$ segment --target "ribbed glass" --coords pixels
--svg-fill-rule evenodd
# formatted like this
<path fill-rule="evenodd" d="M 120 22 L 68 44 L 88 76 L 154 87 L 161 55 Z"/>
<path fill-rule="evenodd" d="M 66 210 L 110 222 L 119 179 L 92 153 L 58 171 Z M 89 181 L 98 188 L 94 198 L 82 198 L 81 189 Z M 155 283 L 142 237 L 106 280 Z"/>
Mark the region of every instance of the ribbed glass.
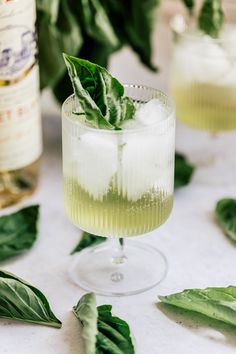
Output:
<path fill-rule="evenodd" d="M 177 118 L 185 124 L 195 129 L 205 130 L 211 132 L 227 131 L 236 129 L 236 23 L 236 6 L 225 7 L 226 21 L 225 25 L 220 34 L 219 38 L 214 39 L 196 30 L 196 23 L 192 24 L 183 31 L 179 31 L 174 28 L 174 44 L 170 77 L 171 88 L 171 92 L 176 104 Z"/>
<path fill-rule="evenodd" d="M 83 123 L 72 113 L 78 109 L 78 102 L 74 96 L 69 97 L 65 102 L 62 109 L 63 133 L 63 164 L 65 207 L 68 216 L 73 223 L 83 230 L 91 233 L 108 237 L 123 237 L 143 234 L 156 228 L 166 220 L 171 212 L 173 199 L 174 159 L 175 115 L 173 104 L 164 94 L 157 90 L 133 85 L 135 86 L 126 86 L 126 94 L 133 99 L 138 107 L 154 98 L 159 100 L 164 119 L 160 120 L 160 109 L 156 113 L 156 118 L 150 125 L 140 128 L 117 131 L 91 128 Z"/>

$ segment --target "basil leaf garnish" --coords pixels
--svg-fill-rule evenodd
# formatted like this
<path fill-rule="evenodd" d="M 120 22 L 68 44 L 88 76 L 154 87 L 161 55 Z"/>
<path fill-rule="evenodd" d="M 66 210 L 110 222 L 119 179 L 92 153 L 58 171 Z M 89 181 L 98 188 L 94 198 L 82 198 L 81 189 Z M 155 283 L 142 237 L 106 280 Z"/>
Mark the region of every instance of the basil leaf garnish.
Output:
<path fill-rule="evenodd" d="M 215 212 L 216 217 L 219 224 L 224 232 L 232 241 L 236 242 L 236 199 L 225 198 L 218 201 L 216 205 Z"/>
<path fill-rule="evenodd" d="M 218 320 L 236 326 L 236 286 L 228 286 L 230 287 L 219 288 L 193 289 L 189 289 L 182 292 L 166 296 L 159 296 L 159 299 L 164 303 L 187 310 L 197 312 L 202 314 L 210 318 Z"/>
<path fill-rule="evenodd" d="M 189 163 L 184 155 L 176 152 L 175 155 L 175 167 L 174 184 L 175 188 L 178 188 L 186 185 L 189 184 L 190 181 L 192 177 L 194 170 L 194 166 Z"/>
<path fill-rule="evenodd" d="M 57 328 L 61 328 L 61 322 L 55 317 L 45 296 L 36 288 L 32 286 L 23 280 L 12 274 L 8 272 L 1 270 L 0 273 L 0 317 L 14 320 L 33 323 Z"/>
<path fill-rule="evenodd" d="M 83 232 L 79 242 L 77 246 L 75 247 L 71 253 L 72 254 L 82 251 L 85 248 L 92 246 L 97 245 L 107 240 L 107 238 L 105 237 L 98 236 L 90 233 L 84 232 Z"/>
<path fill-rule="evenodd" d="M 204 0 L 203 4 L 201 8 L 198 20 L 198 24 L 200 29 L 207 34 L 215 38 L 219 36 L 219 33 L 223 25 L 224 21 L 224 12 L 223 14 L 222 4 L 221 0 Z"/>
<path fill-rule="evenodd" d="M 82 334 L 85 344 L 86 354 L 103 354 L 107 353 L 116 354 L 135 354 L 134 342 L 128 324 L 123 320 L 111 314 L 112 306 L 110 305 L 104 305 L 96 307 L 96 299 L 94 293 L 88 293 L 81 298 L 78 303 L 73 309 L 74 314 L 80 321 L 82 325 Z"/>
<path fill-rule="evenodd" d="M 39 205 L 35 205 L 24 208 L 12 214 L 3 216 L 0 217 L 0 262 L 8 258 L 19 255 L 31 248 L 35 241 L 37 237 L 37 223 L 39 215 Z"/>
<path fill-rule="evenodd" d="M 78 99 L 80 105 L 85 115 L 86 121 L 96 128 L 115 129 L 119 128 L 122 122 L 128 119 L 132 119 L 135 111 L 135 107 L 131 99 L 124 96 L 124 88 L 119 81 L 110 75 L 106 69 L 101 67 L 86 60 L 74 57 L 64 54 L 64 57 L 72 83 L 75 95 Z"/>

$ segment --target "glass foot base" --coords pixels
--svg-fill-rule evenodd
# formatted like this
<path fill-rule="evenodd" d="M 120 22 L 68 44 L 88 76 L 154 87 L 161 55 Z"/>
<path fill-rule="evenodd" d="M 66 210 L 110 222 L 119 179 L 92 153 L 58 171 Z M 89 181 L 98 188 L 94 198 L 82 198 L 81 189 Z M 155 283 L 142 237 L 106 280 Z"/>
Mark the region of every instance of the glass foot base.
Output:
<path fill-rule="evenodd" d="M 108 242 L 98 246 L 88 248 L 79 253 L 74 256 L 74 260 L 69 270 L 70 276 L 75 283 L 85 289 L 101 295 L 116 296 L 120 296 L 137 294 L 145 291 L 155 286 L 163 280 L 167 272 L 167 262 L 165 256 L 158 250 L 148 245 L 139 242 L 125 241 L 124 255 L 120 256 L 118 250 L 114 255 L 114 246 Z"/>

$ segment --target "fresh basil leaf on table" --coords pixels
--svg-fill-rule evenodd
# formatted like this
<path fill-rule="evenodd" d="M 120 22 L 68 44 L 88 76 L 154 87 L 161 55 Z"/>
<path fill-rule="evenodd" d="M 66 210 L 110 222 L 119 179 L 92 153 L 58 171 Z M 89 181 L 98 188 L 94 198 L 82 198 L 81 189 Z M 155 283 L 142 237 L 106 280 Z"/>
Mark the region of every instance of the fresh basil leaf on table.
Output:
<path fill-rule="evenodd" d="M 224 232 L 229 238 L 235 242 L 236 242 L 236 199 L 225 198 L 218 201 L 216 205 L 215 212 L 216 217 L 219 224 Z"/>
<path fill-rule="evenodd" d="M 184 155 L 176 152 L 175 155 L 175 167 L 174 184 L 175 188 L 178 188 L 186 185 L 189 184 L 190 181 L 194 171 L 194 166 L 189 163 Z"/>
<path fill-rule="evenodd" d="M 61 322 L 55 317 L 45 296 L 36 288 L 32 286 L 23 280 L 12 274 L 8 272 L 1 270 L 0 273 L 0 317 L 3 318 L 32 323 L 59 328 L 61 327 Z"/>
<path fill-rule="evenodd" d="M 104 353 L 121 354 L 135 354 L 135 350 L 134 343 L 130 329 L 127 323 L 123 320 L 112 315 L 111 311 L 112 309 L 112 305 L 104 305 L 96 307 L 96 298 L 94 293 L 88 293 L 81 298 L 78 303 L 73 309 L 74 314 L 78 318 L 82 325 L 82 334 L 85 344 L 86 354 L 100 354 Z"/>
<path fill-rule="evenodd" d="M 222 28 L 224 21 L 224 13 L 222 7 L 222 1 L 220 0 L 204 0 L 203 4 L 201 8 L 198 20 L 198 25 L 201 30 L 207 34 L 215 38 L 219 36 L 220 31 Z"/>
<path fill-rule="evenodd" d="M 236 286 L 228 286 L 230 287 L 219 288 L 193 289 L 189 289 L 182 292 L 166 296 L 159 296 L 159 298 L 163 303 L 177 307 L 187 310 L 197 312 L 202 314 L 210 318 L 214 319 L 236 326 Z"/>
<path fill-rule="evenodd" d="M 37 237 L 37 225 L 39 214 L 39 205 L 34 205 L 22 209 L 12 214 L 3 216 L 0 217 L 0 261 L 19 255 L 31 248 L 35 241 Z"/>
<path fill-rule="evenodd" d="M 85 115 L 87 121 L 95 127 L 98 128 L 117 129 L 124 120 L 133 118 L 135 110 L 134 104 L 130 98 L 124 96 L 124 88 L 117 79 L 114 78 L 106 69 L 99 66 L 86 60 L 74 57 L 64 54 L 64 57 L 72 83 L 75 95 L 77 97 Z"/>
<path fill-rule="evenodd" d="M 75 247 L 71 253 L 72 254 L 82 251 L 85 248 L 92 246 L 97 245 L 107 240 L 107 238 L 91 234 L 92 233 L 83 232 L 79 242 L 77 246 Z"/>

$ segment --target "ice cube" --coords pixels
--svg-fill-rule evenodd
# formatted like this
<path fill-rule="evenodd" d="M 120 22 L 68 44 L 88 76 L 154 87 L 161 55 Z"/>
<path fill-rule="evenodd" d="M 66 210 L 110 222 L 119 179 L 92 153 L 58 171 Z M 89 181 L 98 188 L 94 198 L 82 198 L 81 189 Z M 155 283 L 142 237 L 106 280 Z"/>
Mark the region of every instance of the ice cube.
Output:
<path fill-rule="evenodd" d="M 135 116 L 133 119 L 126 120 L 122 122 L 121 126 L 122 130 L 130 130 L 142 128 L 144 127 L 144 124 L 143 124 L 136 119 L 135 120 Z"/>
<path fill-rule="evenodd" d="M 173 178 L 170 165 L 173 163 L 174 139 L 174 126 L 165 135 L 161 135 L 146 133 L 141 134 L 137 133 L 127 139 L 126 143 L 123 148 L 122 165 L 122 183 L 123 193 L 131 200 L 137 201 L 147 191 L 154 187 L 171 194 L 172 182 Z"/>
<path fill-rule="evenodd" d="M 176 50 L 176 58 L 175 71 L 177 71 L 179 77 L 183 79 L 181 80 L 193 82 L 194 81 L 203 83 L 216 84 L 221 85 L 221 81 L 223 80 L 225 74 L 229 72 L 231 65 L 230 61 L 225 50 L 209 36 L 203 36 L 195 40 L 189 39 L 181 43 Z"/>
<path fill-rule="evenodd" d="M 142 123 L 145 126 L 151 125 L 163 120 L 166 118 L 166 110 L 163 105 L 163 104 L 160 100 L 156 99 L 151 99 L 150 101 L 144 104 L 139 108 L 136 111 L 134 119 L 138 122 Z"/>
<path fill-rule="evenodd" d="M 102 198 L 102 197 L 107 190 L 113 176 L 117 170 L 117 148 L 116 137 L 106 134 L 102 134 L 90 132 L 82 135 L 78 143 L 77 159 L 77 179 L 79 184 L 96 199 Z"/>

